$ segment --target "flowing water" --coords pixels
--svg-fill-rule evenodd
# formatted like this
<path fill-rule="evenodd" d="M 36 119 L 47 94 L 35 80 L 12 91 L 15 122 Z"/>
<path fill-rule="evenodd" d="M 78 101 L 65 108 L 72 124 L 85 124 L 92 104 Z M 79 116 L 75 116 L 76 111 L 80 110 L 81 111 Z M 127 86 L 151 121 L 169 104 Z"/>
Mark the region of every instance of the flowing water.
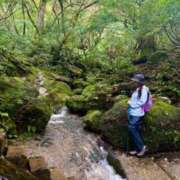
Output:
<path fill-rule="evenodd" d="M 57 114 L 53 114 L 47 126 L 46 131 L 44 135 L 38 139 L 29 141 L 25 143 L 25 146 L 28 156 L 34 156 L 40 155 L 44 157 L 49 167 L 57 167 L 64 172 L 65 176 L 70 177 L 74 177 L 78 180 L 123 180 L 119 175 L 115 173 L 114 169 L 110 166 L 106 158 L 107 154 L 103 147 L 98 146 L 98 137 L 85 131 L 83 127 L 83 124 L 78 116 L 70 114 L 65 106 Z"/>

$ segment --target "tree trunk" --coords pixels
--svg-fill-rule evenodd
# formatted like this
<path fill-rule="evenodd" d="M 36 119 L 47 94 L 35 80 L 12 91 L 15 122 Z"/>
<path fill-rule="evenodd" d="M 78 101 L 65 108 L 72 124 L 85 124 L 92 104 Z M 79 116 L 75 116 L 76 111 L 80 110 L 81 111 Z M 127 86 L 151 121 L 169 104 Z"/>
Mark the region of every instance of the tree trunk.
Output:
<path fill-rule="evenodd" d="M 44 30 L 44 26 L 45 22 L 44 24 L 45 19 L 46 5 L 47 1 L 46 3 L 46 0 L 40 0 L 38 11 L 37 20 L 37 25 L 39 32 L 42 32 Z"/>

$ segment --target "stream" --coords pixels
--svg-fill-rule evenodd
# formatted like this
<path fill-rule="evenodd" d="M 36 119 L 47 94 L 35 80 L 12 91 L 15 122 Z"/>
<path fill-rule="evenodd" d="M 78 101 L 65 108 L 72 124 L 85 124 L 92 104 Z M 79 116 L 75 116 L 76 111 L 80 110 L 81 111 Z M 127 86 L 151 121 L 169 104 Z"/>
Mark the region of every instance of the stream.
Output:
<path fill-rule="evenodd" d="M 27 141 L 24 145 L 28 156 L 36 156 L 40 155 L 44 157 L 49 167 L 56 167 L 60 169 L 64 173 L 66 177 L 73 177 L 78 180 L 122 180 L 123 178 L 115 172 L 112 166 L 110 166 L 107 160 L 107 153 L 102 146 L 98 146 L 98 137 L 84 130 L 84 125 L 78 116 L 69 113 L 67 108 L 63 107 L 57 114 L 53 114 L 50 119 L 48 124 L 44 135 L 34 140 Z"/>

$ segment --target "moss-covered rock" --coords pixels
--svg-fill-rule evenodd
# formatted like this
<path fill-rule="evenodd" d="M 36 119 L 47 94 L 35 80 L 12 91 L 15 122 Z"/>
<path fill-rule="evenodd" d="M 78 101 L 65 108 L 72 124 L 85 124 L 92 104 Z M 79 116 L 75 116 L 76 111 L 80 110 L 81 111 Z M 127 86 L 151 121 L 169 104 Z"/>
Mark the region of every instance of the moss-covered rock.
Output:
<path fill-rule="evenodd" d="M 81 88 L 81 89 L 86 87 L 88 84 L 89 83 L 80 78 L 76 79 L 73 81 L 73 87 L 76 88 Z"/>
<path fill-rule="evenodd" d="M 48 91 L 50 93 L 59 93 L 68 95 L 72 95 L 73 94 L 71 89 L 67 83 L 53 80 L 46 79 L 44 85 L 44 86 Z"/>
<path fill-rule="evenodd" d="M 169 104 L 162 101 L 157 101 L 154 105 L 151 111 L 151 112 L 146 115 L 144 120 L 145 124 L 144 133 L 146 143 L 148 144 L 152 151 L 159 151 L 163 150 L 166 151 L 171 150 L 180 149 L 180 109 L 175 107 L 175 106 Z"/>
<path fill-rule="evenodd" d="M 8 114 L 9 113 L 4 113 L 0 112 L 0 128 L 2 128 L 6 133 L 9 139 L 10 138 L 16 137 L 16 127 L 15 122 L 11 119 L 10 118 Z"/>
<path fill-rule="evenodd" d="M 92 110 L 94 111 L 89 111 L 82 119 L 84 123 L 85 123 L 87 128 L 94 131 L 99 132 L 101 127 L 102 127 L 102 122 L 103 124 L 101 117 L 102 116 L 102 112 L 98 110 Z"/>
<path fill-rule="evenodd" d="M 68 100 L 66 103 L 67 107 L 73 112 L 76 112 L 81 114 L 82 112 L 82 114 L 86 113 L 88 109 L 88 105 L 86 99 L 81 95 L 75 95 L 73 96 L 69 99 Z"/>
<path fill-rule="evenodd" d="M 106 140 L 110 143 L 115 147 L 119 147 L 123 148 L 126 147 L 128 139 L 127 126 L 127 101 L 128 101 L 127 97 L 123 96 L 122 96 L 120 100 L 115 103 L 112 108 L 105 112 L 102 117 L 102 121 L 104 122 L 101 128 L 102 133 L 105 140 Z"/>
<path fill-rule="evenodd" d="M 25 60 L 22 59 L 22 57 L 16 58 L 15 58 L 13 54 L 10 53 L 3 49 L 0 49 L 0 73 L 1 75 L 5 75 L 6 74 L 8 76 L 23 76 L 29 74 L 31 71 L 31 64 L 30 64 Z"/>
<path fill-rule="evenodd" d="M 29 102 L 23 106 L 19 109 L 17 111 L 15 119 L 16 125 L 19 133 L 20 132 L 26 132 L 33 128 L 34 129 L 33 131 L 37 133 L 42 133 L 45 128 L 50 118 L 51 113 L 52 113 L 50 108 L 49 105 L 44 102 L 44 101 L 37 100 L 35 101 Z"/>
<path fill-rule="evenodd" d="M 67 105 L 71 111 L 83 113 L 85 113 L 90 110 L 100 109 L 101 110 L 107 109 L 112 106 L 113 100 L 113 99 L 111 96 L 112 89 L 110 85 L 109 84 L 101 83 L 97 83 L 95 84 L 86 86 L 82 91 L 81 95 L 76 95 L 70 98 L 70 99 L 67 103 Z"/>
<path fill-rule="evenodd" d="M 161 100 L 157 99 L 154 104 L 152 110 L 148 113 L 146 115 L 143 120 L 143 129 L 142 127 L 145 142 L 151 151 L 154 152 L 160 151 L 179 150 L 180 148 L 180 109 L 168 103 Z M 88 112 L 86 116 L 82 118 L 89 128 L 96 132 L 100 132 L 106 141 L 110 143 L 116 148 L 127 148 L 127 146 L 130 146 L 130 142 L 127 125 L 128 125 L 127 112 L 127 102 L 128 98 L 122 95 L 120 100 L 118 96 L 118 101 L 114 104 L 112 108 L 111 108 L 103 114 L 98 111 L 92 111 Z"/>

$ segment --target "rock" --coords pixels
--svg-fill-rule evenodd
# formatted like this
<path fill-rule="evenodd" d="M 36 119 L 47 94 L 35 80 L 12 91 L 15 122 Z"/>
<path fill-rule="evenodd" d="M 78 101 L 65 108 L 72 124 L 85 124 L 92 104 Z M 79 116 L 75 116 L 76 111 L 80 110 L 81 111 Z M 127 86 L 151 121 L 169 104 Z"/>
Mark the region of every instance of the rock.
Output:
<path fill-rule="evenodd" d="M 32 133 L 39 133 L 43 132 L 50 118 L 52 111 L 49 105 L 42 99 L 37 99 L 33 101 L 26 104 L 19 109 L 16 115 L 16 124 L 18 132 L 22 133 L 25 132 L 30 131 L 30 130 L 34 132 Z"/>
<path fill-rule="evenodd" d="M 171 158 L 171 160 L 170 161 L 164 160 L 168 158 L 163 159 L 161 158 L 156 161 L 156 162 L 169 176 L 170 177 L 172 178 L 170 179 L 176 180 L 180 180 L 180 161 L 179 156 L 180 158 L 180 153 L 176 152 L 178 153 L 170 153 L 169 156 L 172 156 L 176 154 L 177 158 Z"/>
<path fill-rule="evenodd" d="M 170 99 L 168 97 L 164 97 L 163 96 L 159 97 L 159 99 L 170 104 L 172 103 Z"/>
<path fill-rule="evenodd" d="M 73 80 L 68 77 L 60 75 L 56 75 L 54 76 L 55 80 L 64 82 L 69 83 Z"/>
<path fill-rule="evenodd" d="M 59 93 L 68 95 L 72 95 L 73 94 L 71 89 L 69 85 L 67 83 L 63 82 L 50 80 L 46 79 L 44 85 L 44 86 L 48 91 L 50 93 Z"/>
<path fill-rule="evenodd" d="M 0 125 L 2 128 L 0 132 L 0 134 L 2 130 L 2 133 L 5 132 L 7 136 L 7 138 L 11 138 L 16 137 L 16 126 L 14 121 L 10 118 L 8 113 L 0 113 Z M 1 138 L 3 138 L 2 136 Z"/>
<path fill-rule="evenodd" d="M 84 123 L 85 123 L 87 128 L 91 130 L 96 131 L 98 132 L 100 129 L 102 125 L 101 119 L 102 113 L 101 111 L 97 110 L 91 110 L 93 111 L 88 111 L 88 112 L 82 119 Z"/>
<path fill-rule="evenodd" d="M 59 169 L 55 168 L 50 168 L 50 173 L 51 175 L 50 176 L 51 180 L 67 180 L 67 179 Z"/>
<path fill-rule="evenodd" d="M 82 73 L 83 72 L 82 69 L 81 69 L 78 67 L 74 65 L 68 65 L 67 68 L 74 76 L 80 76 Z"/>
<path fill-rule="evenodd" d="M 6 136 L 5 132 L 0 132 L 0 156 L 4 154 L 7 143 Z"/>
<path fill-rule="evenodd" d="M 38 180 L 37 178 L 28 172 L 22 169 L 17 167 L 13 164 L 8 161 L 8 160 L 0 158 L 0 176 L 2 176 L 8 179 L 9 180 Z"/>
<path fill-rule="evenodd" d="M 32 174 L 38 178 L 38 180 L 51 180 L 50 174 L 50 170 L 48 169 L 38 169 L 38 170 L 32 173 Z"/>
<path fill-rule="evenodd" d="M 128 98 L 122 95 L 121 100 L 120 100 L 115 103 L 112 108 L 105 112 L 101 118 L 102 118 L 103 125 L 101 127 L 101 132 L 105 140 L 112 144 L 114 147 L 121 148 L 126 148 L 128 142 L 127 123 L 127 104 Z"/>
<path fill-rule="evenodd" d="M 69 180 L 75 180 L 77 179 L 73 176 L 71 177 L 66 178 Z"/>
<path fill-rule="evenodd" d="M 38 157 L 30 157 L 29 160 L 29 164 L 30 170 L 31 172 L 35 172 L 39 170 L 43 170 L 47 168 L 47 165 L 44 158 L 40 156 L 36 156 Z"/>
<path fill-rule="evenodd" d="M 111 98 L 111 93 L 112 89 L 110 85 L 105 83 L 97 83 L 94 85 L 89 85 L 84 88 L 81 94 L 82 95 L 77 95 L 73 96 L 67 101 L 67 105 L 70 110 L 74 112 L 79 112 L 83 114 L 90 110 L 97 109 L 103 110 L 107 109 L 112 106 L 113 100 L 113 98 Z"/>
<path fill-rule="evenodd" d="M 144 122 L 145 124 L 143 132 L 144 133 L 145 141 L 151 150 L 152 151 L 169 151 L 176 150 L 180 149 L 180 137 L 179 139 L 180 133 L 180 109 L 168 103 L 158 100 L 154 103 L 152 110 L 145 116 Z"/>
<path fill-rule="evenodd" d="M 48 95 L 47 90 L 46 88 L 42 87 L 40 87 L 39 90 L 39 96 L 47 96 Z"/>
<path fill-rule="evenodd" d="M 7 160 L 16 165 L 17 167 L 25 170 L 25 169 L 29 170 L 28 169 L 29 162 L 26 156 L 24 155 L 19 155 L 17 156 L 11 156 L 7 157 Z"/>
<path fill-rule="evenodd" d="M 75 95 L 73 96 L 69 99 L 68 100 L 66 103 L 67 106 L 72 112 L 76 112 L 84 114 L 87 112 L 88 106 L 87 102 L 83 96 L 79 95 Z"/>
<path fill-rule="evenodd" d="M 139 159 L 135 157 L 129 157 L 124 154 L 122 154 L 116 157 L 120 163 L 126 175 L 126 178 L 130 180 L 154 180 L 158 178 L 158 180 L 171 180 L 171 179 L 156 163 L 149 158 Z"/>
<path fill-rule="evenodd" d="M 180 109 L 170 104 L 157 99 L 153 106 L 152 110 L 144 117 L 142 129 L 145 143 L 148 147 L 150 152 L 164 151 L 179 150 L 180 148 L 180 126 L 179 121 L 180 123 Z M 128 123 L 127 114 L 127 102 L 128 98 L 123 96 L 122 95 L 121 100 L 116 101 L 112 108 L 105 112 L 101 116 L 99 112 L 95 111 L 90 111 L 84 118 L 84 122 L 93 130 L 97 132 L 97 128 L 102 135 L 104 140 L 109 142 L 111 144 L 116 148 L 121 148 L 128 149 L 131 145 L 127 127 Z"/>
<path fill-rule="evenodd" d="M 6 157 L 8 158 L 15 157 L 19 157 L 23 155 L 25 155 L 24 147 L 23 146 L 19 146 L 9 145 L 8 148 Z"/>

